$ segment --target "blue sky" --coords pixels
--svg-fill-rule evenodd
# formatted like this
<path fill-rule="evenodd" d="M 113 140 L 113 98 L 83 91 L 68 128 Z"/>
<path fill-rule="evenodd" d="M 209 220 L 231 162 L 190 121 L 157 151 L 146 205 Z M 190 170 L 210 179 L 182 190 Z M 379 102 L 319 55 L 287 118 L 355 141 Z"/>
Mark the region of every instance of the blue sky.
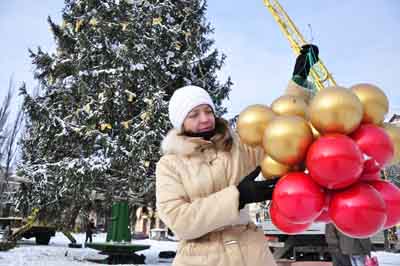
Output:
<path fill-rule="evenodd" d="M 398 83 L 400 55 L 400 0 L 347 0 L 329 1 L 307 0 L 299 1 L 281 0 L 280 2 L 307 40 L 313 40 L 320 48 L 320 55 L 329 70 L 340 85 L 347 86 L 362 82 L 371 82 L 381 87 L 389 98 L 391 107 L 400 112 L 400 89 Z M 288 42 L 264 5 L 262 0 L 245 1 L 231 0 L 208 0 L 208 18 L 215 29 L 215 33 L 212 37 L 216 40 L 216 47 L 227 55 L 226 64 L 220 74 L 221 79 L 231 76 L 234 83 L 229 101 L 225 102 L 230 116 L 239 112 L 247 106 L 256 103 L 270 104 L 274 99 L 280 96 L 291 75 L 295 59 Z M 37 83 L 33 80 L 32 65 L 26 49 L 40 46 L 47 51 L 52 51 L 56 48 L 46 20 L 48 14 L 56 21 L 60 21 L 61 11 L 64 5 L 62 0 L 16 0 L 12 1 L 0 1 L 0 33 L 2 37 L 0 44 L 0 70 L 1 98 L 8 86 L 9 78 L 12 74 L 17 88 L 23 80 L 32 88 Z"/>

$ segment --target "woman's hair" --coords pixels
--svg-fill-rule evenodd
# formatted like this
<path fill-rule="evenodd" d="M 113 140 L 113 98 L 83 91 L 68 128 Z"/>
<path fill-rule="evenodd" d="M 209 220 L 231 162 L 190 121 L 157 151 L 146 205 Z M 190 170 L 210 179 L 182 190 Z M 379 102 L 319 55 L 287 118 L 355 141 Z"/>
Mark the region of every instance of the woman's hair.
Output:
<path fill-rule="evenodd" d="M 229 125 L 229 123 L 225 120 L 221 118 L 216 118 L 215 123 L 215 134 L 211 139 L 211 140 L 215 145 L 218 150 L 229 151 L 231 150 L 233 142 L 233 140 Z"/>

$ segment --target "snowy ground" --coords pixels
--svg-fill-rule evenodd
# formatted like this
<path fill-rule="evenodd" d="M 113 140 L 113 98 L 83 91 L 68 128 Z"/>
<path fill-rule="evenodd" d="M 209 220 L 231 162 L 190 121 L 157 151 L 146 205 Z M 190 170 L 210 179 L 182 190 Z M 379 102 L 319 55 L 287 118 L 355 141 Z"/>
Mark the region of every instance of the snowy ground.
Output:
<path fill-rule="evenodd" d="M 62 233 L 58 233 L 51 240 L 49 246 L 39 246 L 34 244 L 34 240 L 27 240 L 21 241 L 18 247 L 6 252 L 0 252 L 0 266 L 74 266 L 95 265 L 99 266 L 100 264 L 87 261 L 87 259 L 101 259 L 106 257 L 98 254 L 98 251 L 87 248 L 76 249 L 68 248 L 68 240 Z M 175 250 L 177 243 L 169 241 L 139 240 L 135 240 L 134 243 L 141 244 L 151 245 L 150 249 L 138 253 L 146 255 L 146 265 L 171 266 L 171 261 L 159 261 L 158 257 L 159 251 Z M 400 266 L 400 254 L 396 254 L 384 252 L 377 252 L 373 254 L 378 256 L 380 266 Z M 99 234 L 94 237 L 94 242 L 104 242 L 106 234 Z M 74 234 L 79 244 L 84 242 L 84 234 Z"/>
<path fill-rule="evenodd" d="M 87 259 L 101 259 L 106 258 L 106 256 L 98 254 L 98 251 L 88 248 L 83 248 L 77 249 L 68 247 L 69 240 L 61 233 L 57 233 L 55 237 L 52 237 L 48 246 L 42 246 L 36 245 L 33 238 L 32 239 L 20 241 L 18 246 L 15 248 L 6 252 L 0 252 L 0 266 L 66 266 L 103 265 L 87 261 Z M 135 240 L 134 243 L 140 244 L 151 245 L 150 249 L 139 252 L 137 253 L 146 255 L 146 265 L 170 266 L 172 260 L 161 262 L 158 258 L 159 251 L 176 250 L 177 242 L 167 241 L 141 240 Z M 94 236 L 93 242 L 104 242 L 107 234 L 98 234 Z M 83 243 L 85 239 L 85 234 L 74 234 L 75 239 L 76 238 L 78 243 Z"/>

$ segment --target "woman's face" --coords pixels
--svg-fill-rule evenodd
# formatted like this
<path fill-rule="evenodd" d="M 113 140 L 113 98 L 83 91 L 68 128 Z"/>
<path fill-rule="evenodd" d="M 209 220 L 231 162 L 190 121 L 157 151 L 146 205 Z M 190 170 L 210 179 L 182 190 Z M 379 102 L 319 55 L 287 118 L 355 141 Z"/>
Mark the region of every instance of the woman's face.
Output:
<path fill-rule="evenodd" d="M 183 126 L 185 132 L 198 133 L 207 132 L 213 130 L 215 127 L 215 117 L 212 109 L 209 105 L 205 104 L 203 104 L 194 108 L 189 112 L 184 121 Z"/>

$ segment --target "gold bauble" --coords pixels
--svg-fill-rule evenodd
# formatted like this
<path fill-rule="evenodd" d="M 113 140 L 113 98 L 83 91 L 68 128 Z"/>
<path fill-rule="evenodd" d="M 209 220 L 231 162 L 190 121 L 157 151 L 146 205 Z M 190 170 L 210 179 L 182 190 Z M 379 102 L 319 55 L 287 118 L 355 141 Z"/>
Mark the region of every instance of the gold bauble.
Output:
<path fill-rule="evenodd" d="M 273 179 L 277 177 L 280 177 L 284 175 L 290 171 L 290 166 L 278 162 L 266 154 L 263 159 L 261 163 L 262 174 L 265 179 Z"/>
<path fill-rule="evenodd" d="M 311 96 L 311 95 L 310 91 L 298 85 L 293 81 L 290 81 L 285 91 L 285 94 L 301 98 L 302 99 L 308 104 L 310 100 Z"/>
<path fill-rule="evenodd" d="M 394 148 L 394 155 L 392 161 L 388 164 L 395 164 L 400 163 L 400 127 L 394 125 L 389 123 L 383 123 L 383 127 L 388 135 L 392 141 Z"/>
<path fill-rule="evenodd" d="M 237 129 L 240 137 L 243 142 L 249 145 L 255 146 L 256 145 L 261 145 L 265 128 L 271 119 L 276 116 L 272 110 L 268 106 L 257 104 L 249 106 L 240 113 L 237 123 Z"/>
<path fill-rule="evenodd" d="M 362 104 L 356 95 L 349 90 L 342 87 L 329 87 L 318 92 L 311 102 L 309 107 L 308 114 L 311 122 L 315 129 L 322 134 L 329 133 L 336 133 L 349 134 L 359 127 L 361 121 L 363 116 L 363 108 Z"/>
<path fill-rule="evenodd" d="M 382 124 L 384 117 L 387 113 L 389 108 L 389 104 L 388 99 L 385 94 L 381 89 L 376 86 L 369 84 L 363 83 L 365 84 L 358 84 L 351 87 L 352 92 L 357 95 L 360 100 L 362 104 L 364 109 L 364 113 L 362 123 L 372 123 L 378 125 Z"/>
<path fill-rule="evenodd" d="M 283 95 L 277 99 L 271 104 L 271 108 L 276 114 L 281 115 L 297 115 L 305 118 L 306 116 L 307 110 L 307 106 L 305 102 L 302 98 L 290 95 Z"/>
<path fill-rule="evenodd" d="M 271 121 L 266 128 L 264 133 L 263 144 L 265 152 L 275 160 L 283 164 L 292 165 L 299 163 L 304 159 L 309 146 L 313 140 L 312 132 L 306 120 L 297 116 L 278 116 Z"/>

